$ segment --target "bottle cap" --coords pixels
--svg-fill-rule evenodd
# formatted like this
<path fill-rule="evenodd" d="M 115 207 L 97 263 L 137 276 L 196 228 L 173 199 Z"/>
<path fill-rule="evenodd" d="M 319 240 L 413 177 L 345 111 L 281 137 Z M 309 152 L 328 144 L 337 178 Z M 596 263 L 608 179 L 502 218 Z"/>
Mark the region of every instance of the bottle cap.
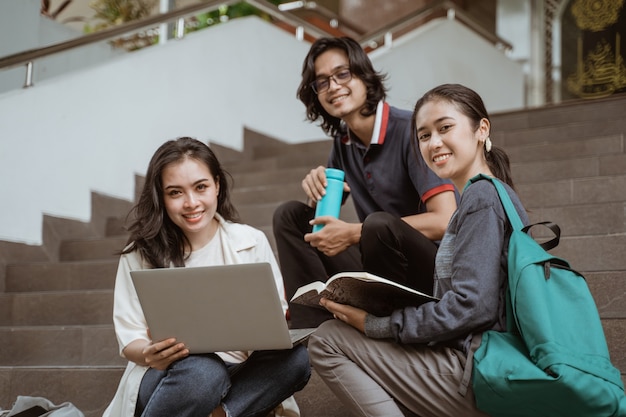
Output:
<path fill-rule="evenodd" d="M 343 181 L 345 177 L 345 173 L 341 170 L 333 168 L 326 168 L 325 170 L 325 174 L 327 178 L 334 179 L 341 181 Z"/>

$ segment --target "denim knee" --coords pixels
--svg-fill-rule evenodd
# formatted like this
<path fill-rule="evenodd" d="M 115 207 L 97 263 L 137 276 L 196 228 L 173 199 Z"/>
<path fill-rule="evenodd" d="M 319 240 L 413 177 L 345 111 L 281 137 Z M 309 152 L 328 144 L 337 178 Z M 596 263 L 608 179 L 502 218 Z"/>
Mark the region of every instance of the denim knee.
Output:
<path fill-rule="evenodd" d="M 304 388 L 308 382 L 311 376 L 311 367 L 308 350 L 304 345 L 298 345 L 292 349 L 293 354 L 290 362 L 291 368 L 294 372 L 292 371 L 295 391 L 298 391 Z"/>
<path fill-rule="evenodd" d="M 252 417 L 265 416 L 283 401 L 304 387 L 310 378 L 311 370 L 307 350 L 302 344 L 292 349 L 284 350 L 254 351 L 245 362 L 234 366 L 231 370 L 232 387 L 223 402 L 230 415 Z"/>
<path fill-rule="evenodd" d="M 257 351 L 253 353 L 254 360 L 265 361 L 276 364 L 274 376 L 276 387 L 281 386 L 291 393 L 301 390 L 307 383 L 311 375 L 311 368 L 308 351 L 305 346 L 300 344 L 291 349 L 284 350 L 264 351 Z"/>
<path fill-rule="evenodd" d="M 147 390 L 142 394 L 146 403 L 144 408 L 138 399 L 137 412 L 146 417 L 170 417 L 174 415 L 184 417 L 207 415 L 219 404 L 230 387 L 230 380 L 225 363 L 215 354 L 207 355 L 193 355 L 175 362 L 166 371 L 160 372 L 149 370 L 151 376 L 145 375 L 140 391 Z"/>
<path fill-rule="evenodd" d="M 183 360 L 179 361 L 172 369 L 176 372 L 180 372 L 185 380 L 192 381 L 196 385 L 207 387 L 225 386 L 224 392 L 228 389 L 229 381 L 229 376 L 227 367 L 221 359 L 216 354 L 208 354 L 206 355 L 191 355 Z"/>
<path fill-rule="evenodd" d="M 195 410 L 208 410 L 207 415 L 219 404 L 230 388 L 230 379 L 226 365 L 217 355 L 192 355 L 174 364 L 168 372 L 169 376 L 168 384 L 171 388 L 167 390 L 167 394 L 171 396 L 171 401 Z"/>

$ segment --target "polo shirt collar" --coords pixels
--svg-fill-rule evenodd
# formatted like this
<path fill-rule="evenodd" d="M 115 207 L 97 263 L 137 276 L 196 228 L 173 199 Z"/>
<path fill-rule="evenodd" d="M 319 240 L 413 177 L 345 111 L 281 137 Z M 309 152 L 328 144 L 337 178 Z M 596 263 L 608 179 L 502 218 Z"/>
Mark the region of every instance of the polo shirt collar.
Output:
<path fill-rule="evenodd" d="M 389 105 L 385 102 L 381 100 L 377 105 L 373 134 L 373 136 L 370 145 L 374 144 L 381 145 L 384 143 L 386 134 L 389 116 Z M 350 144 L 356 143 L 351 140 L 351 134 L 349 128 L 346 135 L 342 138 L 342 142 L 347 145 L 352 145 Z"/>

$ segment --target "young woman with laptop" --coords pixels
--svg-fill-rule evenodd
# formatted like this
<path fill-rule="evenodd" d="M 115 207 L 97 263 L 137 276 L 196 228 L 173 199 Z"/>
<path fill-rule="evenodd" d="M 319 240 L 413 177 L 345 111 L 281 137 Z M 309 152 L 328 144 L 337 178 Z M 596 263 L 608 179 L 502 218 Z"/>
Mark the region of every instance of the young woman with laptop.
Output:
<path fill-rule="evenodd" d="M 281 274 L 268 241 L 263 232 L 238 222 L 238 215 L 230 200 L 229 181 L 216 156 L 206 144 L 191 138 L 183 137 L 166 142 L 157 149 L 149 164 L 143 188 L 137 204 L 131 212 L 130 236 L 128 245 L 122 250 L 115 285 L 113 319 L 121 355 L 129 361 L 114 398 L 103 416 L 160 416 L 169 417 L 266 416 L 272 412 L 277 415 L 298 415 L 298 410 L 292 395 L 304 387 L 310 376 L 310 366 L 305 346 L 298 345 L 290 349 L 191 354 L 183 342 L 175 339 L 152 340 L 129 271 L 140 269 L 220 265 L 244 263 L 267 262 L 271 265 L 284 312 L 287 308 Z M 206 320 L 220 320 L 220 317 L 206 317 Z"/>

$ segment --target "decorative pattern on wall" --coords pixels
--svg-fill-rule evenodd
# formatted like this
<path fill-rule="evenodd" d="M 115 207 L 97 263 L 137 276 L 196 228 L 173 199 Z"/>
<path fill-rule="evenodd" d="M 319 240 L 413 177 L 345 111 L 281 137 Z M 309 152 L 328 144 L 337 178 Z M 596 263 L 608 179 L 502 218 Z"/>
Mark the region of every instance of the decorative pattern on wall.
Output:
<path fill-rule="evenodd" d="M 626 92 L 626 67 L 623 60 L 626 55 L 626 49 L 622 41 L 626 32 L 626 13 L 624 9 L 624 0 L 574 0 L 567 7 L 562 17 L 562 72 L 564 82 L 562 86 L 562 99 L 585 98 L 589 99 L 606 97 L 616 93 Z"/>
<path fill-rule="evenodd" d="M 555 101 L 554 94 L 555 90 L 554 73 L 553 75 L 554 67 L 553 57 L 554 47 L 554 36 L 553 38 L 554 27 L 558 14 L 558 10 L 563 0 L 545 0 L 544 5 L 544 67 L 545 71 L 544 75 L 545 83 L 545 103 L 552 103 Z"/>

